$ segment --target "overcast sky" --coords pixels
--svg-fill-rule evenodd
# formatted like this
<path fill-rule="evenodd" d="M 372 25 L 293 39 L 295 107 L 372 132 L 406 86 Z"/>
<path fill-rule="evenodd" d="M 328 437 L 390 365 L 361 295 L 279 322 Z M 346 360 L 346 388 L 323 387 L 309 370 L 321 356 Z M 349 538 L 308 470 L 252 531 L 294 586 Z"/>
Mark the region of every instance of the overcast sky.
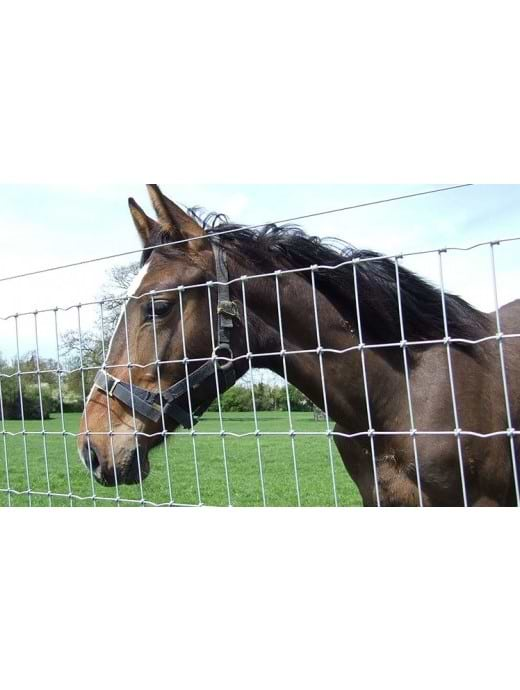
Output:
<path fill-rule="evenodd" d="M 151 214 L 144 185 L 129 184 L 106 186 L 26 185 L 0 185 L 1 277 L 99 256 L 138 249 L 139 243 L 127 209 L 127 197 L 134 196 Z M 461 246 L 520 235 L 520 185 L 477 185 L 467 188 L 340 213 L 302 221 L 301 226 L 310 233 L 341 238 L 356 246 L 391 254 L 448 246 Z M 209 210 L 223 212 L 239 223 L 256 224 L 435 188 L 440 185 L 165 185 L 161 187 L 174 200 L 188 206 L 201 206 Z M 17 280 L 0 282 L 0 316 L 31 310 L 85 302 L 98 297 L 108 269 L 116 263 L 126 263 L 133 258 L 129 257 Z M 494 305 L 488 247 L 474 251 L 449 254 L 444 265 L 446 286 L 482 309 L 491 310 Z M 517 263 L 520 253 L 520 243 L 510 243 L 496 249 L 500 303 L 506 303 L 520 294 L 517 284 Z M 406 265 L 438 283 L 438 256 L 433 255 L 407 260 Z M 39 317 L 40 343 L 43 354 L 52 355 L 56 349 L 51 317 Z M 19 319 L 20 351 L 34 350 L 34 319 Z M 14 322 L 0 322 L 0 352 L 11 354 L 14 348 Z M 60 329 L 77 323 L 75 312 L 60 316 Z M 83 317 L 86 328 L 94 315 L 86 309 Z"/>

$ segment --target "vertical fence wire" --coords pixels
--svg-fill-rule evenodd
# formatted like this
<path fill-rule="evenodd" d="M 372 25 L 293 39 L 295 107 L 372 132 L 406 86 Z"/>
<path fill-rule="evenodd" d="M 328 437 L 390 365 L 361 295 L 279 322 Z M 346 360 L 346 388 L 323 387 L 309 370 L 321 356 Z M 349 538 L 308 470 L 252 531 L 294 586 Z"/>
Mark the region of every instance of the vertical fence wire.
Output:
<path fill-rule="evenodd" d="M 114 468 L 115 502 L 117 507 L 121 507 L 121 501 L 118 478 L 115 470 L 116 464 L 115 459 L 114 440 L 114 436 L 112 420 L 112 413 L 107 379 L 105 377 L 105 395 L 106 401 L 109 442 L 111 455 L 111 460 Z M 105 323 L 104 302 L 101 300 L 100 307 L 101 341 L 102 351 L 102 369 L 105 373 L 107 369 L 107 359 L 108 355 L 105 344 Z M 121 323 L 123 315 L 123 307 L 121 303 L 121 313 L 118 323 L 114 329 L 113 337 L 115 336 L 119 324 Z"/>
<path fill-rule="evenodd" d="M 497 333 L 502 381 L 504 396 L 505 408 L 508 426 L 507 431 L 509 438 L 512 467 L 516 500 L 518 508 L 520 506 L 520 498 L 517 471 L 516 452 L 514 443 L 515 439 L 512 419 L 505 358 L 503 338 L 499 308 L 498 295 L 495 260 L 494 243 L 490 243 L 490 253 L 492 273 L 493 291 Z"/>
<path fill-rule="evenodd" d="M 214 368 L 215 386 L 217 397 L 217 404 L 220 428 L 220 432 L 223 460 L 224 465 L 228 505 L 232 508 L 232 496 L 229 476 L 228 461 L 225 438 L 226 434 L 223 421 L 221 396 L 218 375 L 218 361 L 214 329 L 212 304 L 211 285 L 207 285 L 207 293 L 209 308 L 209 315 L 210 331 L 212 351 L 212 359 Z M 183 346 L 185 350 L 184 331 L 183 326 Z"/>
<path fill-rule="evenodd" d="M 378 478 L 374 436 L 375 436 L 372 420 L 367 374 L 365 352 L 365 346 L 363 334 L 360 305 L 357 269 L 359 260 L 354 260 L 352 265 L 353 269 L 354 290 L 358 331 L 359 337 L 359 347 L 360 355 L 367 416 L 369 428 L 367 432 L 370 442 L 375 490 L 376 505 L 380 507 L 381 503 Z"/>
<path fill-rule="evenodd" d="M 168 447 L 168 436 L 164 408 L 162 381 L 160 367 L 161 367 L 158 344 L 156 316 L 155 309 L 155 293 L 151 293 L 152 320 L 153 337 L 155 360 L 157 378 L 159 395 L 159 400 L 161 416 L 164 456 L 165 461 L 169 500 L 170 505 L 174 505 L 174 500 L 173 496 Z"/>
<path fill-rule="evenodd" d="M 42 385 L 40 359 L 40 353 L 38 329 L 38 312 L 35 310 L 34 317 L 35 347 L 36 364 L 38 387 L 39 405 L 40 409 L 41 421 L 42 446 L 44 459 L 45 474 L 47 487 L 48 501 L 49 507 L 52 507 L 52 496 L 48 460 L 48 451 L 45 426 L 44 413 L 44 408 L 42 394 Z"/>
<path fill-rule="evenodd" d="M 79 345 L 80 371 L 81 385 L 83 403 L 85 426 L 85 436 L 87 444 L 88 454 L 88 461 L 90 469 L 90 478 L 92 494 L 92 500 L 95 507 L 96 504 L 96 492 L 94 480 L 94 473 L 92 463 L 92 452 L 87 407 L 86 402 L 87 398 L 85 382 L 85 373 L 83 354 L 83 337 L 81 321 L 81 305 L 77 305 L 77 321 Z"/>
<path fill-rule="evenodd" d="M 4 462 L 6 478 L 6 490 L 8 507 L 11 507 L 12 503 L 11 498 L 11 491 L 8 456 L 7 445 L 7 432 L 5 422 L 4 402 L 2 384 L 3 374 L 0 373 L 0 419 L 2 427 L 1 432 L 3 440 Z"/>
<path fill-rule="evenodd" d="M 19 332 L 18 315 L 14 317 L 16 345 L 16 356 L 18 388 L 20 399 L 20 409 L 22 428 L 22 432 L 24 455 L 25 469 L 26 475 L 28 500 L 29 506 L 32 506 L 32 494 L 30 480 L 30 474 L 28 460 L 27 431 L 25 421 L 25 415 L 23 397 L 23 391 L 21 365 L 21 361 L 19 343 Z"/>
<path fill-rule="evenodd" d="M 459 420 L 454 381 L 451 351 L 451 339 L 449 333 L 449 325 L 447 316 L 446 297 L 444 283 L 443 262 L 442 257 L 445 250 L 438 251 L 439 263 L 439 269 L 441 293 L 443 319 L 445 336 L 444 341 L 446 349 L 450 389 L 455 425 L 454 435 L 456 439 L 462 487 L 463 503 L 466 508 L 468 505 L 468 501 L 462 448 L 461 431 Z"/>
<path fill-rule="evenodd" d="M 311 272 L 311 281 L 313 301 L 314 315 L 317 343 L 317 351 L 319 360 L 320 374 L 325 416 L 329 459 L 333 492 L 334 507 L 338 507 L 338 500 L 332 443 L 332 431 L 330 427 L 329 412 L 323 360 L 323 350 L 321 338 L 321 331 L 319 323 L 315 277 L 316 267 Z"/>
<path fill-rule="evenodd" d="M 130 341 L 127 308 L 128 310 L 129 297 L 124 299 L 123 312 L 123 318 L 127 359 L 127 365 L 129 380 L 131 403 L 131 409 L 133 428 L 134 442 L 137 459 L 138 478 L 141 506 L 145 505 L 142 471 L 141 456 L 141 450 L 139 440 L 139 433 L 137 429 L 137 420 L 135 408 L 135 400 L 133 388 L 133 365 L 130 350 Z M 116 465 L 114 465 L 114 474 L 116 471 Z"/>
<path fill-rule="evenodd" d="M 260 442 L 261 430 L 260 432 L 257 410 L 253 373 L 251 344 L 249 330 L 247 302 L 245 285 L 246 281 L 245 275 L 241 277 L 241 287 L 243 307 L 243 313 L 245 334 L 247 354 L 248 368 L 251 381 L 251 388 L 252 406 L 255 429 L 255 438 L 256 442 L 261 489 L 263 506 L 267 505 L 266 491 L 265 487 L 263 462 Z"/>
<path fill-rule="evenodd" d="M 279 278 L 282 272 L 276 270 L 275 275 L 276 296 L 279 332 L 281 346 L 280 355 L 282 359 L 283 371 L 283 375 L 285 386 L 288 416 L 289 424 L 290 428 L 289 432 L 291 443 L 297 502 L 298 507 L 301 507 L 301 500 L 300 483 L 296 456 L 295 441 L 295 433 L 291 408 L 287 365 L 286 358 L 287 354 L 285 348 L 285 343 L 282 319 L 282 312 L 280 292 Z"/>
<path fill-rule="evenodd" d="M 54 325 L 56 352 L 56 357 L 57 367 L 56 372 L 57 378 L 60 413 L 61 431 L 63 438 L 64 455 L 67 486 L 70 505 L 72 507 L 73 503 L 72 494 L 72 489 L 68 451 L 67 442 L 67 433 L 65 425 L 65 421 L 63 401 L 63 389 L 61 355 L 59 341 L 58 307 L 54 308 Z"/>
<path fill-rule="evenodd" d="M 181 285 L 178 289 L 180 317 L 184 370 L 187 383 L 187 393 L 188 409 L 191 422 L 190 431 L 191 435 L 196 483 L 197 494 L 199 505 L 202 505 L 202 498 L 200 480 L 200 475 L 196 443 L 196 432 L 194 426 L 194 413 L 192 403 L 191 393 L 189 383 L 189 360 L 187 354 L 187 349 L 185 332 L 183 294 L 184 289 Z M 230 497 L 229 480 L 227 470 L 227 464 L 225 464 L 226 482 L 228 497 Z"/>
<path fill-rule="evenodd" d="M 420 473 L 419 457 L 418 456 L 416 430 L 412 403 L 411 386 L 409 373 L 408 354 L 408 344 L 406 339 L 401 294 L 399 268 L 399 258 L 396 256 L 395 263 L 396 287 L 397 292 L 401 339 L 401 344 L 403 356 L 403 362 L 410 422 L 410 433 L 412 440 L 415 467 L 416 473 L 419 503 L 419 507 L 423 507 L 423 500 Z"/>

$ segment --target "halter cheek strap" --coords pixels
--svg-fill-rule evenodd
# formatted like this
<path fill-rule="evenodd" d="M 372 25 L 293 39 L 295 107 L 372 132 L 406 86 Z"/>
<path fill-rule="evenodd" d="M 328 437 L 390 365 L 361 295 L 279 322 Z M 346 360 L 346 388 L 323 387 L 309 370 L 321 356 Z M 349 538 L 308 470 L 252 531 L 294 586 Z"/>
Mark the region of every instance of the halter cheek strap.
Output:
<path fill-rule="evenodd" d="M 98 372 L 93 385 L 103 393 L 119 402 L 140 416 L 157 423 L 161 420 L 163 414 L 185 428 L 190 428 L 196 424 L 200 415 L 204 413 L 215 399 L 234 385 L 237 379 L 231 346 L 231 334 L 235 320 L 240 320 L 240 312 L 238 306 L 230 300 L 229 279 L 226 256 L 217 238 L 213 238 L 211 242 L 215 260 L 218 295 L 217 315 L 218 329 L 217 343 L 213 357 L 190 374 L 162 392 L 154 392 L 122 381 L 112 376 L 103 368 Z"/>

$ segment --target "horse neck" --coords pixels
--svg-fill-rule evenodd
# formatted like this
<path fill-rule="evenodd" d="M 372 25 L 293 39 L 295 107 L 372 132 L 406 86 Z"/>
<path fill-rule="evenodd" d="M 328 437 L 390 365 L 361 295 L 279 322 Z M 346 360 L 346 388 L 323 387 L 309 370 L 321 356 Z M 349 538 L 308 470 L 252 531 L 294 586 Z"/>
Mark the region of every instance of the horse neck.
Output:
<path fill-rule="evenodd" d="M 283 377 L 300 390 L 318 407 L 325 410 L 324 397 L 325 392 L 329 416 L 350 430 L 367 429 L 367 421 L 365 391 L 355 314 L 342 314 L 325 295 L 316 290 L 314 299 L 312 285 L 299 274 L 284 274 L 279 277 L 279 300 L 274 277 L 246 281 L 247 315 L 251 352 L 267 356 L 254 358 L 253 365 L 259 368 L 267 368 Z M 395 390 L 396 372 L 379 353 L 366 352 L 365 357 L 370 370 L 370 377 L 377 377 L 378 389 Z M 371 402 L 371 410 L 376 421 L 378 400 L 376 395 Z M 279 314 L 281 310 L 283 339 L 280 334 Z M 284 356 L 281 352 L 307 351 Z M 341 354 L 326 352 L 329 350 L 340 350 Z M 321 347 L 325 352 L 320 355 L 317 350 Z M 314 315 L 318 313 L 318 328 Z"/>

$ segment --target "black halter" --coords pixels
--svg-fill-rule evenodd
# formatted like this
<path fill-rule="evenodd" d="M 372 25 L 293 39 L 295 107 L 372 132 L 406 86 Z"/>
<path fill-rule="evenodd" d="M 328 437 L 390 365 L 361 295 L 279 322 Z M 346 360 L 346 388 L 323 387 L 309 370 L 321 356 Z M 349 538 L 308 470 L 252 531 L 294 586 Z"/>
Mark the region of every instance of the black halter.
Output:
<path fill-rule="evenodd" d="M 110 375 L 104 366 L 98 373 L 94 382 L 94 386 L 109 397 L 117 400 L 140 416 L 157 423 L 164 417 L 172 419 L 185 428 L 190 428 L 196 424 L 200 415 L 204 413 L 215 399 L 234 385 L 236 381 L 236 374 L 231 346 L 231 331 L 234 325 L 234 319 L 240 319 L 240 313 L 237 305 L 230 300 L 229 279 L 226 256 L 217 237 L 211 240 L 215 260 L 218 289 L 218 305 L 217 309 L 218 329 L 218 338 L 216 347 L 212 358 L 177 383 L 161 392 L 153 392 L 122 381 Z"/>

